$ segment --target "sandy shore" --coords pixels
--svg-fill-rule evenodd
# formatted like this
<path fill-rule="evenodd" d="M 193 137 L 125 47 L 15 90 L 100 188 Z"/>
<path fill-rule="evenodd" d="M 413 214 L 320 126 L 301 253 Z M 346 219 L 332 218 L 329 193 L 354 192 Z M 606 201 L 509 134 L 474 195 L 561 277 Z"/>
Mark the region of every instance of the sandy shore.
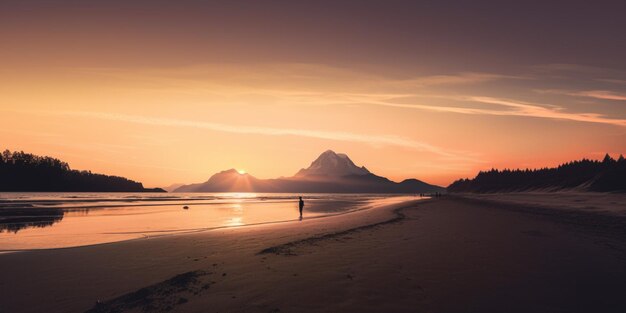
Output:
<path fill-rule="evenodd" d="M 620 193 L 606 193 L 567 191 L 562 192 L 513 192 L 509 193 L 459 194 L 463 198 L 469 199 L 482 200 L 496 203 L 513 204 L 523 207 L 538 207 L 546 209 L 551 209 L 573 211 L 577 211 L 587 213 L 596 213 L 606 215 L 612 215 L 626 217 L 626 194 Z"/>
<path fill-rule="evenodd" d="M 328 218 L 274 225 L 242 228 L 75 248 L 0 255 L 0 312 L 81 312 L 91 309 L 97 312 L 142 311 L 214 312 L 625 312 L 626 300 L 623 296 L 626 286 L 626 221 L 618 215 L 605 219 L 563 211 L 547 214 L 539 208 L 520 209 L 520 205 L 451 198 L 405 203 Z"/>

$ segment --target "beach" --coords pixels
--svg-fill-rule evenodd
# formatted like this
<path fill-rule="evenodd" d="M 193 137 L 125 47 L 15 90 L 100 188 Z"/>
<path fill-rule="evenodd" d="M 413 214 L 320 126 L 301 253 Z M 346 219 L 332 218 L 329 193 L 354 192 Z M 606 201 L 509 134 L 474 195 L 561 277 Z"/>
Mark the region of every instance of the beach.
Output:
<path fill-rule="evenodd" d="M 439 199 L 410 200 L 334 216 L 275 224 L 228 228 L 80 247 L 0 254 L 0 312 L 140 312 L 145 311 L 210 312 L 623 312 L 626 308 L 626 238 L 624 217 L 574 210 L 558 210 L 525 204 L 447 196 Z"/>
<path fill-rule="evenodd" d="M 626 1 L 362 1 L 154 1 L 0 0 L 0 313 L 512 313 L 626 313 Z"/>

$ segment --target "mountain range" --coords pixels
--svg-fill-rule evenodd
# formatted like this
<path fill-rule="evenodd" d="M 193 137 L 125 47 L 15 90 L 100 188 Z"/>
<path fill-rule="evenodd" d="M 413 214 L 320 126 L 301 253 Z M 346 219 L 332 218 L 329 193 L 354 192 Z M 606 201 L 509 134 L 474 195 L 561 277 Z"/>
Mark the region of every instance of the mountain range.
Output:
<path fill-rule="evenodd" d="M 247 173 L 241 173 L 234 169 L 226 170 L 213 175 L 206 182 L 181 186 L 173 192 L 273 192 L 296 193 L 424 193 L 445 192 L 445 188 L 429 184 L 416 179 L 407 179 L 401 182 L 395 182 L 372 173 L 364 166 L 358 167 L 347 155 L 328 150 L 323 153 L 307 168 L 300 169 L 293 177 L 284 177 L 273 179 L 259 179 Z"/>

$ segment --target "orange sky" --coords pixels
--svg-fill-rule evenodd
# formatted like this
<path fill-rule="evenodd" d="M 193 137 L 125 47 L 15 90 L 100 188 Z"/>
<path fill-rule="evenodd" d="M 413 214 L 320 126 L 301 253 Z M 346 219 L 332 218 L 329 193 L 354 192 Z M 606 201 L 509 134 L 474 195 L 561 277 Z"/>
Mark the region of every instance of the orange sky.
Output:
<path fill-rule="evenodd" d="M 178 29 L 158 29 L 154 12 L 135 14 L 141 20 L 119 17 L 111 8 L 31 10 L 16 5 L 0 15 L 0 114 L 0 141 L 2 148 L 53 156 L 69 162 L 73 168 L 123 176 L 154 186 L 203 181 L 217 171 L 236 167 L 260 178 L 291 176 L 328 148 L 348 154 L 357 165 L 364 165 L 374 173 L 396 180 L 414 177 L 440 186 L 490 167 L 543 167 L 582 157 L 599 158 L 607 152 L 617 155 L 626 152 L 626 71 L 618 66 L 608 68 L 603 64 L 563 64 L 548 55 L 518 62 L 514 56 L 493 63 L 433 52 L 444 47 L 436 43 L 432 51 L 410 50 L 402 40 L 380 42 L 384 47 L 359 46 L 364 38 L 352 29 L 338 29 L 355 35 L 354 48 L 341 44 L 340 38 L 319 41 L 319 52 L 297 46 L 301 43 L 292 37 L 293 30 L 284 31 L 292 46 L 268 48 L 284 25 L 267 25 L 250 36 L 241 30 L 209 29 L 206 36 L 194 32 L 203 20 L 183 23 Z M 315 40 L 316 31 L 295 23 L 302 30 L 303 46 Z M 499 52 L 485 47 L 485 55 Z M 385 25 L 380 32 L 394 31 Z M 393 59 L 380 54 L 388 50 Z M 254 16 L 262 21 L 272 16 Z M 336 48 L 336 57 L 328 52 Z"/>

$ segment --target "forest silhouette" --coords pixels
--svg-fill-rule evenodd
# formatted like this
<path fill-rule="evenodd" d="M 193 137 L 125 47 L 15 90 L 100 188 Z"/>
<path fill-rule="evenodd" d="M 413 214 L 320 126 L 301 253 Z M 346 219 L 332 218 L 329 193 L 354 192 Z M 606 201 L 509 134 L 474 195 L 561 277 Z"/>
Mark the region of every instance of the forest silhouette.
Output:
<path fill-rule="evenodd" d="M 130 180 L 123 177 L 111 176 L 84 171 L 72 170 L 67 163 L 55 158 L 44 156 L 39 156 L 21 151 L 12 152 L 6 149 L 0 156 L 0 191 L 9 192 L 132 192 L 163 192 L 161 188 L 150 189 L 144 188 L 142 183 Z"/>
<path fill-rule="evenodd" d="M 551 191 L 569 189 L 577 189 L 583 191 L 608 192 L 626 192 L 626 161 L 622 155 L 616 160 L 606 154 L 603 161 L 584 159 L 563 164 L 555 168 L 503 170 L 494 169 L 487 171 L 482 171 L 473 179 L 459 179 L 447 187 L 448 192 L 475 192 L 480 193 L 499 192 L 544 190 Z"/>

